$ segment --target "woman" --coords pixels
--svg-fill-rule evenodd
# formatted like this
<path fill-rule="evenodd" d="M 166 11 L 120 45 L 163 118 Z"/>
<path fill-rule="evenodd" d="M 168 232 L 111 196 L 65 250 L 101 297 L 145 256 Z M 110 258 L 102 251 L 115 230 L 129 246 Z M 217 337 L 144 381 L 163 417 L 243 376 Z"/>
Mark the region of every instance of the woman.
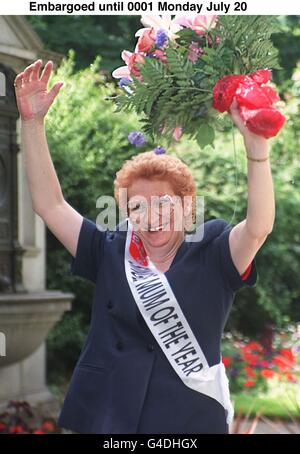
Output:
<path fill-rule="evenodd" d="M 158 155 L 151 151 L 140 154 L 125 162 L 115 178 L 115 197 L 120 206 L 129 208 L 126 229 L 122 229 L 120 223 L 115 231 L 99 230 L 94 222 L 82 216 L 65 201 L 49 152 L 45 135 L 44 118 L 63 83 L 57 82 L 48 93 L 47 88 L 53 65 L 49 60 L 40 76 L 42 60 L 37 60 L 15 78 L 17 102 L 21 118 L 21 130 L 28 182 L 34 210 L 71 254 L 71 272 L 96 283 L 90 331 L 74 371 L 59 420 L 60 426 L 82 433 L 229 433 L 228 416 L 230 408 L 220 353 L 221 336 L 236 292 L 246 286 L 254 285 L 257 279 L 255 255 L 272 230 L 275 210 L 271 172 L 268 159 L 269 149 L 267 140 L 252 133 L 245 128 L 234 103 L 229 112 L 243 136 L 248 159 L 248 205 L 246 218 L 233 227 L 222 219 L 206 220 L 202 237 L 196 241 L 186 241 L 185 230 L 194 212 L 196 187 L 190 170 L 180 159 L 166 155 Z M 174 316 L 155 322 L 154 312 L 150 318 L 151 302 L 157 301 L 144 285 L 161 286 Z M 178 356 L 179 349 L 175 350 L 184 337 L 192 341 L 194 347 Z M 164 329 L 158 332 L 172 317 L 184 331 Z M 182 206 L 177 203 L 189 195 L 193 202 Z M 121 201 L 120 193 L 124 188 L 129 192 Z M 169 219 L 163 211 L 164 206 L 171 210 Z M 178 219 L 182 221 L 180 229 L 174 227 Z M 148 292 L 148 308 L 144 304 Z M 200 363 L 195 363 L 195 351 Z M 150 205 L 154 196 L 156 204 Z"/>

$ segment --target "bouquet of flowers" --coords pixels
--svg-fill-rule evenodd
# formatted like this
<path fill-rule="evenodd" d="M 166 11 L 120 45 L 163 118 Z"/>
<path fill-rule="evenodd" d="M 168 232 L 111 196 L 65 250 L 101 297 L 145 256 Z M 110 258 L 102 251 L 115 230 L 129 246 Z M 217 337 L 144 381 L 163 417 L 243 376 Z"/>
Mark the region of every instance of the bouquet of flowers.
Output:
<path fill-rule="evenodd" d="M 169 16 L 141 16 L 141 22 L 145 27 L 135 33 L 138 38 L 134 52 L 123 50 L 121 55 L 126 65 L 114 70 L 112 76 L 118 79 L 122 91 L 116 98 L 117 107 L 116 112 L 123 110 L 134 110 L 140 115 L 141 129 L 154 141 L 164 138 L 168 145 L 174 140 L 179 140 L 183 133 L 196 140 L 201 148 L 209 144 L 213 146 L 215 131 L 225 131 L 232 127 L 230 116 L 226 114 L 235 98 L 237 102 L 240 114 L 246 126 L 253 132 L 267 138 L 275 136 L 284 124 L 286 118 L 272 105 L 280 99 L 271 83 L 272 69 L 280 69 L 278 62 L 278 52 L 270 40 L 270 35 L 278 30 L 277 18 L 273 16 L 229 16 L 177 15 L 173 18 Z"/>

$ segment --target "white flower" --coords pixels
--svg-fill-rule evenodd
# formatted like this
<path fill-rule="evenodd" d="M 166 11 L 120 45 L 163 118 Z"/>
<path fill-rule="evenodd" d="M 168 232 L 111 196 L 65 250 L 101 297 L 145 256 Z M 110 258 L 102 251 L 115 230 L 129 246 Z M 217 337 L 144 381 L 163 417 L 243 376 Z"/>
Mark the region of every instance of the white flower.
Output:
<path fill-rule="evenodd" d="M 182 25 L 177 24 L 171 19 L 171 15 L 145 15 L 141 17 L 141 23 L 147 28 L 142 28 L 138 30 L 135 34 L 136 37 L 141 36 L 145 30 L 149 30 L 152 26 L 155 30 L 162 29 L 166 32 L 170 40 L 174 40 L 176 37 L 175 33 L 184 27 L 180 26 Z"/>

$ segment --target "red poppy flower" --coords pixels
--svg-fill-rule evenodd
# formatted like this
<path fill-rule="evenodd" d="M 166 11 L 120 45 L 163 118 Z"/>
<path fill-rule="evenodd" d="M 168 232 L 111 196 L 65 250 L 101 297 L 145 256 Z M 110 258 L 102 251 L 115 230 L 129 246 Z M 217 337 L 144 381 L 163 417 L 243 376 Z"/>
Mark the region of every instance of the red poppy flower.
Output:
<path fill-rule="evenodd" d="M 281 99 L 272 87 L 265 85 L 270 79 L 271 75 L 271 71 L 266 69 L 256 71 L 247 75 L 227 75 L 217 81 L 213 89 L 213 101 L 212 106 L 216 109 L 221 112 L 229 111 L 231 105 L 235 97 L 237 102 L 241 116 L 247 128 L 252 132 L 263 137 L 268 138 L 275 136 L 285 123 L 286 119 L 281 113 L 271 105 Z"/>
<path fill-rule="evenodd" d="M 291 350 L 287 349 L 281 349 L 279 353 L 280 353 L 280 355 L 284 357 L 289 361 L 291 365 L 294 365 L 295 361 L 295 356 Z"/>
<path fill-rule="evenodd" d="M 236 99 L 239 105 L 245 107 L 249 109 L 257 109 L 265 107 L 268 107 L 272 105 L 272 103 L 269 98 L 264 92 L 261 88 L 254 80 L 247 76 L 246 75 L 242 83 L 240 83 L 236 90 Z"/>
<path fill-rule="evenodd" d="M 242 118 L 245 124 L 250 131 L 258 135 L 268 138 L 275 136 L 279 131 L 285 123 L 286 119 L 279 111 L 271 107 L 267 108 L 263 108 L 255 110 L 250 110 L 243 106 L 239 106 L 239 110 Z"/>
<path fill-rule="evenodd" d="M 286 373 L 286 375 L 285 376 L 288 381 L 292 382 L 296 382 L 297 380 L 295 375 L 290 373 Z"/>
<path fill-rule="evenodd" d="M 252 367 L 247 366 L 243 368 L 245 369 L 244 370 L 248 376 L 248 377 L 252 378 L 256 378 L 256 374 L 252 368 Z"/>
<path fill-rule="evenodd" d="M 280 371 L 284 371 L 289 368 L 290 368 L 290 363 L 287 359 L 280 355 L 275 355 L 272 361 L 274 365 L 278 366 L 278 367 Z"/>
<path fill-rule="evenodd" d="M 224 365 L 226 368 L 232 363 L 232 359 L 229 357 L 222 357 L 222 361 Z"/>
<path fill-rule="evenodd" d="M 252 368 L 248 366 L 247 366 L 245 367 L 244 368 L 244 369 L 246 373 L 248 376 L 248 377 L 252 378 L 256 378 L 256 374 Z"/>
<path fill-rule="evenodd" d="M 10 430 L 10 434 L 11 433 L 17 434 L 24 433 L 24 427 L 21 425 L 17 425 L 10 427 L 9 432 Z"/>
<path fill-rule="evenodd" d="M 276 91 L 271 87 L 269 86 L 264 86 L 260 87 L 260 90 L 268 97 L 271 104 L 271 105 L 276 102 L 280 100 L 280 98 Z"/>
<path fill-rule="evenodd" d="M 248 365 L 252 366 L 256 366 L 258 363 L 260 359 L 257 355 L 252 353 L 248 351 L 243 351 L 242 353 L 242 357 L 244 360 L 244 361 L 248 363 Z"/>
<path fill-rule="evenodd" d="M 55 427 L 53 423 L 54 422 L 48 421 L 44 421 L 41 427 L 42 430 L 47 431 L 49 432 L 54 431 Z"/>
<path fill-rule="evenodd" d="M 252 380 L 246 380 L 244 384 L 244 387 L 249 387 L 247 388 L 252 387 L 256 386 L 255 385 L 255 382 Z"/>
<path fill-rule="evenodd" d="M 264 369 L 262 370 L 261 371 L 261 376 L 263 376 L 265 378 L 273 378 L 275 374 L 275 372 L 269 369 Z"/>
<path fill-rule="evenodd" d="M 257 343 L 259 342 L 249 342 L 249 343 L 245 345 L 244 349 L 247 350 L 255 350 L 262 351 L 263 348 L 262 348 L 261 344 Z"/>
<path fill-rule="evenodd" d="M 228 111 L 233 101 L 235 94 L 240 82 L 246 77 L 242 75 L 228 75 L 218 80 L 213 89 L 213 107 L 219 111 L 222 112 Z"/>
<path fill-rule="evenodd" d="M 258 70 L 249 74 L 249 78 L 250 77 L 259 85 L 265 84 L 270 80 L 271 76 L 271 70 L 267 69 L 261 69 L 263 70 Z"/>
<path fill-rule="evenodd" d="M 267 368 L 268 368 L 270 364 L 269 361 L 264 360 L 263 359 L 260 363 L 261 366 Z"/>

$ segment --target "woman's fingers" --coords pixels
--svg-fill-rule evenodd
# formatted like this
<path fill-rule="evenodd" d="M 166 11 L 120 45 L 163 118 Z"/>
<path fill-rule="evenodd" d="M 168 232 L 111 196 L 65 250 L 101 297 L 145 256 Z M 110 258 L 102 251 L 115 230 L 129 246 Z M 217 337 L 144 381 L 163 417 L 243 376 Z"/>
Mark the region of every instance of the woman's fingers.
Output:
<path fill-rule="evenodd" d="M 41 81 L 47 85 L 50 77 L 51 72 L 53 65 L 52 61 L 48 61 L 42 73 L 41 78 L 39 78 L 39 74 L 42 64 L 42 59 L 39 59 L 30 65 L 26 67 L 24 71 L 16 76 L 15 83 L 16 88 L 21 88 L 25 84 L 29 82 L 36 81 Z"/>
<path fill-rule="evenodd" d="M 231 114 L 232 119 L 234 123 L 238 128 L 242 134 L 245 132 L 245 126 L 243 121 L 238 111 L 233 111 Z"/>
<path fill-rule="evenodd" d="M 28 79 L 29 83 L 30 82 L 34 79 L 32 79 L 34 70 L 35 63 L 34 63 L 30 65 L 30 71 Z"/>
<path fill-rule="evenodd" d="M 234 109 L 230 109 L 230 114 L 235 124 L 238 126 L 239 122 L 239 115 L 238 111 Z"/>
<path fill-rule="evenodd" d="M 238 104 L 235 98 L 234 99 L 230 107 L 229 112 L 234 123 L 238 128 L 242 134 L 244 133 L 246 128 L 242 119 L 238 108 Z"/>
<path fill-rule="evenodd" d="M 236 109 L 238 108 L 238 104 L 236 99 L 234 96 L 233 101 L 231 105 L 231 108 Z"/>
<path fill-rule="evenodd" d="M 55 98 L 63 84 L 64 83 L 60 81 L 60 82 L 55 83 L 48 94 L 49 99 L 51 104 Z"/>
<path fill-rule="evenodd" d="M 33 81 L 37 81 L 39 78 L 39 71 L 41 67 L 42 63 L 42 60 L 40 59 L 33 64 L 33 69 L 32 71 L 30 80 Z"/>
<path fill-rule="evenodd" d="M 45 66 L 41 76 L 40 80 L 47 85 L 50 77 L 51 72 L 53 67 L 53 63 L 52 61 L 48 61 Z"/>
<path fill-rule="evenodd" d="M 25 83 L 29 82 L 29 79 L 31 71 L 31 65 L 27 67 L 26 68 L 23 73 L 23 84 L 27 84 Z"/>
<path fill-rule="evenodd" d="M 34 80 L 34 73 L 36 62 L 35 62 L 30 65 L 24 70 L 24 75 L 25 81 L 30 82 L 33 80 Z"/>
<path fill-rule="evenodd" d="M 23 72 L 19 74 L 16 77 L 14 82 L 16 89 L 20 89 L 22 86 Z"/>
<path fill-rule="evenodd" d="M 40 70 L 42 65 L 42 59 L 39 59 L 30 65 L 25 68 L 25 70 L 16 76 L 14 83 L 16 90 L 23 88 L 27 85 L 27 83 L 41 82 L 43 85 L 38 85 L 40 89 L 44 90 L 44 85 L 47 87 L 53 66 L 53 61 L 48 61 L 45 66 L 42 72 L 41 77 L 39 77 Z M 60 81 L 55 83 L 47 95 L 50 105 L 52 103 L 58 93 L 64 82 Z M 36 87 L 36 85 L 33 86 Z"/>

